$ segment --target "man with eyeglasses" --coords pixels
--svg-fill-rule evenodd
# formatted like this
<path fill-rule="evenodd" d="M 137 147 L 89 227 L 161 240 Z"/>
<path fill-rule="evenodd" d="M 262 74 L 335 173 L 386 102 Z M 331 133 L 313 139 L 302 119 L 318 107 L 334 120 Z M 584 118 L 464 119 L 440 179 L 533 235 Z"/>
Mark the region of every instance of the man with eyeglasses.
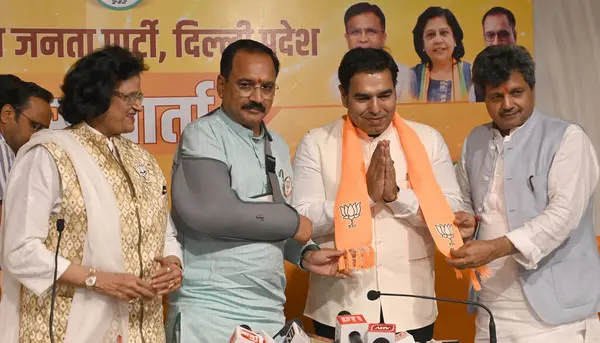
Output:
<path fill-rule="evenodd" d="M 15 155 L 19 148 L 29 141 L 32 134 L 44 128 L 48 128 L 51 122 L 52 114 L 50 104 L 53 99 L 53 95 L 45 89 L 32 82 L 25 82 L 13 75 L 0 75 L 0 205 L 3 198 L 7 180 Z"/>
<path fill-rule="evenodd" d="M 224 49 L 220 64 L 220 73 L 217 80 L 217 92 L 223 103 L 219 108 L 189 124 L 184 130 L 174 161 L 172 176 L 172 216 L 182 243 L 185 277 L 181 289 L 169 297 L 169 318 L 167 326 L 167 338 L 172 342 L 184 343 L 211 342 L 227 342 L 237 325 L 248 324 L 256 333 L 263 329 L 269 336 L 281 329 L 284 323 L 285 283 L 284 258 L 310 272 L 322 275 L 344 277 L 350 273 L 338 273 L 338 259 L 343 253 L 333 249 L 321 249 L 310 241 L 313 223 L 290 206 L 292 190 L 292 170 L 288 146 L 280 135 L 267 129 L 263 119 L 270 111 L 277 89 L 276 80 L 280 64 L 272 50 L 261 43 L 250 40 L 238 40 Z"/>
<path fill-rule="evenodd" d="M 380 7 L 377 5 L 366 2 L 360 2 L 349 7 L 344 14 L 345 36 L 349 50 L 359 47 L 366 48 L 386 49 L 386 42 L 387 38 L 386 27 L 386 18 Z M 409 66 L 396 62 L 398 69 L 398 76 L 396 88 L 397 103 L 411 101 L 411 95 L 410 88 L 415 77 Z M 339 102 L 340 96 L 339 86 L 340 84 L 337 73 L 330 77 L 329 87 Z"/>
<path fill-rule="evenodd" d="M 0 213 L 8 176 L 18 149 L 27 142 L 33 133 L 49 125 L 52 115 L 49 103 L 52 101 L 53 95 L 48 91 L 31 82 L 25 83 L 15 75 L 0 75 Z M 2 271 L 0 265 L 0 284 Z M 0 296 L 2 291 L 0 285 Z"/>
<path fill-rule="evenodd" d="M 517 41 L 516 23 L 516 19 L 513 12 L 503 7 L 497 6 L 487 11 L 482 18 L 482 22 L 484 42 L 485 47 L 500 45 L 516 45 Z M 473 85 L 470 92 L 470 98 L 471 102 L 484 102 L 484 94 L 476 89 Z"/>

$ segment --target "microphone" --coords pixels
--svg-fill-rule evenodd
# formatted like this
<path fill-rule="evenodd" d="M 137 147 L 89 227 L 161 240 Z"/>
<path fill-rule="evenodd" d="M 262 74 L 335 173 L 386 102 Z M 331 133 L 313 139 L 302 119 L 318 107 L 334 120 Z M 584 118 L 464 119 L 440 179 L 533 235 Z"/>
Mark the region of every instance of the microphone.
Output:
<path fill-rule="evenodd" d="M 264 343 L 276 343 L 276 341 L 263 330 L 261 328 L 260 333 L 261 337 L 262 336 Z"/>
<path fill-rule="evenodd" d="M 495 321 L 492 313 L 490 309 L 484 305 L 477 302 L 465 300 L 458 300 L 443 298 L 425 296 L 408 294 L 383 293 L 375 290 L 370 290 L 367 294 L 367 298 L 372 301 L 376 300 L 380 298 L 380 296 L 388 296 L 405 297 L 416 298 L 446 302 L 463 304 L 470 305 L 474 305 L 482 308 L 488 313 L 490 318 L 489 323 L 490 343 L 497 343 Z"/>
<path fill-rule="evenodd" d="M 234 331 L 228 343 L 264 343 L 264 340 L 262 336 L 251 331 L 248 325 L 242 324 L 244 325 L 237 326 Z"/>
<path fill-rule="evenodd" d="M 294 319 L 287 321 L 280 331 L 279 329 L 279 331 L 272 337 L 275 338 L 276 338 L 280 336 L 283 337 L 288 332 L 290 327 L 295 323 L 301 328 L 303 329 L 303 324 L 297 319 Z"/>
<path fill-rule="evenodd" d="M 53 322 L 55 302 L 56 293 L 57 273 L 57 269 L 59 250 L 62 233 L 64 229 L 64 219 L 58 219 L 56 223 L 56 228 L 58 232 L 58 238 L 57 243 L 54 260 L 54 268 L 52 289 L 51 298 L 50 310 L 49 323 L 49 331 L 50 339 L 51 343 L 54 343 L 53 328 Z"/>
<path fill-rule="evenodd" d="M 366 335 L 368 330 L 368 325 L 363 315 L 353 315 L 346 311 L 341 311 L 336 318 L 335 337 L 335 343 L 363 343 L 363 339 Z"/>
<path fill-rule="evenodd" d="M 353 331 L 348 335 L 350 343 L 363 343 L 362 338 L 360 333 L 356 331 Z"/>
<path fill-rule="evenodd" d="M 385 324 L 381 323 L 379 324 L 369 324 L 367 335 L 367 343 L 391 343 L 396 341 L 396 324 Z"/>
<path fill-rule="evenodd" d="M 285 333 L 284 342 L 287 343 L 311 343 L 311 340 L 298 323 L 298 321 L 294 320 L 289 327 L 289 330 Z"/>

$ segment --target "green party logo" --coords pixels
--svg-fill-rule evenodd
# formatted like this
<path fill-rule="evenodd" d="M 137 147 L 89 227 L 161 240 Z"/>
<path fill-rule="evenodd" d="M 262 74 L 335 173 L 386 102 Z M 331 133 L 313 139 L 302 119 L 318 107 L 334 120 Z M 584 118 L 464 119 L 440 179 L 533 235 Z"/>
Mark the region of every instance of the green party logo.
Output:
<path fill-rule="evenodd" d="M 106 7 L 110 9 L 117 10 L 124 10 L 132 8 L 138 5 L 143 0 L 99 0 L 97 1 L 105 7 Z"/>

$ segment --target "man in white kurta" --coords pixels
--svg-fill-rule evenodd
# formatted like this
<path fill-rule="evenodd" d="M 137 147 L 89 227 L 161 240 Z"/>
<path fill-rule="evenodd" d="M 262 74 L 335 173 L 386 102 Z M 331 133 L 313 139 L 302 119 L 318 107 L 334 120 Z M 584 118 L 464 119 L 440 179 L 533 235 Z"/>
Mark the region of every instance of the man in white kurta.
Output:
<path fill-rule="evenodd" d="M 357 128 L 362 150 L 355 153 L 363 155 L 365 166 L 368 169 L 375 151 L 381 142 L 389 141 L 389 154 L 393 162 L 398 190 L 396 200 L 370 198 L 373 226 L 373 247 L 376 252 L 375 268 L 356 270 L 355 277 L 344 280 L 335 280 L 311 275 L 305 315 L 314 319 L 318 334 L 331 337 L 336 315 L 343 310 L 356 314 L 363 314 L 369 323 L 379 323 L 382 315 L 386 323 L 395 323 L 399 330 L 408 330 L 417 337 L 423 334 L 430 339 L 437 314 L 436 303 L 432 301 L 397 297 L 382 297 L 376 301 L 368 301 L 367 294 L 368 290 L 434 296 L 434 242 L 419 213 L 419 203 L 407 180 L 407 166 L 397 131 L 390 121 L 395 112 L 396 98 L 394 88 L 398 69 L 387 52 L 376 53 L 377 49 L 360 49 L 365 51 L 364 56 L 347 57 L 352 51 L 345 56 L 340 69 L 344 77 L 341 88 L 349 116 Z M 312 239 L 323 247 L 334 247 L 334 204 L 341 179 L 342 149 L 342 131 L 344 120 L 340 118 L 334 122 L 307 132 L 295 153 L 294 169 L 295 187 L 293 202 L 295 208 L 314 223 Z M 448 149 L 441 135 L 433 128 L 416 122 L 406 121 L 409 126 L 414 129 L 424 145 L 436 178 L 444 194 L 454 210 L 460 209 L 460 194 Z M 348 67 L 359 62 L 364 64 L 362 69 Z M 376 71 L 371 63 L 387 66 Z"/>
<path fill-rule="evenodd" d="M 488 307 L 494 315 L 499 343 L 577 343 L 600 342 L 600 324 L 596 313 L 600 308 L 597 294 L 600 262 L 593 239 L 593 225 L 591 221 L 590 200 L 599 178 L 599 169 L 596 153 L 583 129 L 577 125 L 545 116 L 534 109 L 534 65 L 530 55 L 521 47 L 489 47 L 477 57 L 474 66 L 474 82 L 484 91 L 486 106 L 494 122 L 474 129 L 465 142 L 462 155 L 457 167 L 457 175 L 465 205 L 481 218 L 474 239 L 452 254 L 456 260 L 449 262 L 459 268 L 470 268 L 486 264 L 493 272 L 488 279 L 482 280 L 479 301 Z M 476 342 L 489 342 L 488 313 L 477 308 Z M 486 155 L 490 156 L 485 165 L 478 162 Z M 576 267 L 583 263 L 582 271 Z"/>
<path fill-rule="evenodd" d="M 500 153 L 496 161 L 494 176 L 490 179 L 491 187 L 490 193 L 484 204 L 484 213 L 481 217 L 478 239 L 485 240 L 492 240 L 506 235 L 518 245 L 530 247 L 527 251 L 523 250 L 518 255 L 499 258 L 486 264 L 492 271 L 492 277 L 482 281 L 482 291 L 479 297 L 479 301 L 489 307 L 493 314 L 496 322 L 498 338 L 506 340 L 498 342 L 531 342 L 527 340 L 536 337 L 536 342 L 573 342 L 573 333 L 584 330 L 587 325 L 594 326 L 598 319 L 593 317 L 586 321 L 563 325 L 549 325 L 541 321 L 526 300 L 517 273 L 519 264 L 528 269 L 535 268 L 542 255 L 534 250 L 549 251 L 555 243 L 544 239 L 534 237 L 522 239 L 516 234 L 509 233 L 504 196 L 504 161 L 503 146 L 519 128 L 517 128 L 504 138 L 498 130 L 494 129 L 493 147 Z M 588 204 L 589 196 L 598 180 L 598 165 L 595 159 L 585 160 L 596 154 L 586 134 L 578 125 L 572 124 L 566 131 L 550 172 L 548 192 L 558 197 L 560 211 L 566 213 L 583 213 Z M 490 319 L 487 312 L 478 310 L 476 340 L 483 342 L 489 342 L 488 324 Z M 468 201 L 468 182 L 464 167 L 466 156 L 462 155 L 457 167 L 458 180 L 464 193 L 463 198 Z M 578 216 L 570 216 L 568 226 L 558 222 L 548 222 L 550 231 L 567 231 L 578 224 Z M 576 160 L 583 162 L 580 169 L 573 170 L 571 163 Z M 527 246 L 527 239 L 533 239 L 540 243 L 536 246 Z M 536 256 L 531 260 L 526 256 Z"/>

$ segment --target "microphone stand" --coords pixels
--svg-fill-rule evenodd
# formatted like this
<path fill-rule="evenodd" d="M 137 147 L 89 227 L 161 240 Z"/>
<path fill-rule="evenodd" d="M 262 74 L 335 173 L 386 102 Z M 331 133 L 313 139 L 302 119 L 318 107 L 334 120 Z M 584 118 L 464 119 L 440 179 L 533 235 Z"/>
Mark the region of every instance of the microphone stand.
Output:
<path fill-rule="evenodd" d="M 58 239 L 55 253 L 54 262 L 54 268 L 52 289 L 50 309 L 49 324 L 49 329 L 50 339 L 51 343 L 54 343 L 53 327 L 53 323 L 55 302 L 56 293 L 57 273 L 57 269 L 59 250 L 62 233 L 64 229 L 64 219 L 58 219 L 56 223 L 56 227 L 58 232 Z"/>
<path fill-rule="evenodd" d="M 426 296 L 418 295 L 394 293 L 384 293 L 372 290 L 367 293 L 367 298 L 372 301 L 379 299 L 380 296 L 406 297 L 423 299 L 440 301 L 444 302 L 457 303 L 469 305 L 474 305 L 482 308 L 488 313 L 490 318 L 489 323 L 490 343 L 497 343 L 495 322 L 491 310 L 484 305 L 477 302 L 451 299 Z"/>

